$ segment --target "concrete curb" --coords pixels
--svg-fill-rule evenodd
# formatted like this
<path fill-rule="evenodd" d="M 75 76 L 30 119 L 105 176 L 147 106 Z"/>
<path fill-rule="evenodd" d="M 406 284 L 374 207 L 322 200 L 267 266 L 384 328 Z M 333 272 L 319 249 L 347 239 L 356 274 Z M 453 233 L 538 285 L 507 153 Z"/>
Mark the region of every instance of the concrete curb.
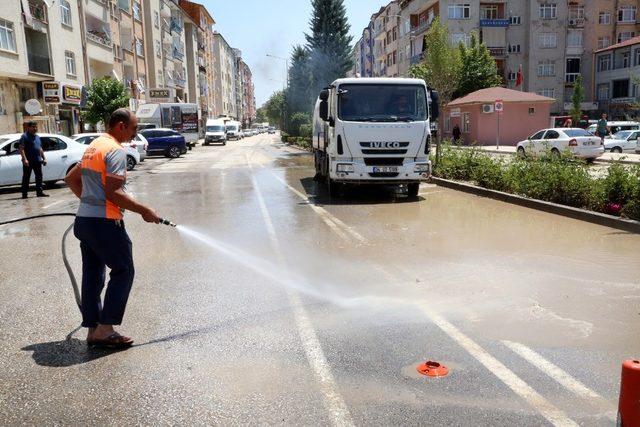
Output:
<path fill-rule="evenodd" d="M 595 163 L 619 163 L 624 164 L 635 165 L 640 164 L 640 161 L 629 160 L 625 160 L 621 159 L 619 160 L 604 158 L 599 158 L 595 160 Z M 482 152 L 493 154 L 497 154 L 509 156 L 514 156 L 518 153 L 514 152 L 504 151 L 500 151 L 496 149 L 484 149 L 479 147 L 475 147 L 479 149 Z M 461 147 L 451 147 L 457 149 L 471 149 L 475 146 L 463 146 Z"/>
<path fill-rule="evenodd" d="M 617 229 L 633 233 L 640 234 L 640 222 L 635 220 L 625 219 L 614 216 L 544 201 L 524 197 L 508 193 L 492 190 L 461 182 L 453 181 L 432 176 L 431 181 L 437 185 L 468 193 L 491 198 L 505 202 L 521 206 L 567 217 Z"/>

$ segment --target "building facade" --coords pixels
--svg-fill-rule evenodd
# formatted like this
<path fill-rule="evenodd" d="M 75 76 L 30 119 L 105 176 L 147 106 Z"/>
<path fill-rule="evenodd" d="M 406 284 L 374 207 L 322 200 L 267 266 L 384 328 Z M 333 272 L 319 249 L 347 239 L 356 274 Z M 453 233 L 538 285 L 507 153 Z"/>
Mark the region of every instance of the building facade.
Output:
<path fill-rule="evenodd" d="M 237 74 L 236 67 L 236 55 L 234 50 L 220 33 L 214 32 L 214 64 L 215 86 L 217 90 L 214 94 L 215 104 L 218 115 L 235 119 L 238 119 L 236 99 L 236 78 Z"/>
<path fill-rule="evenodd" d="M 243 113 L 241 120 L 243 128 L 249 128 L 253 123 L 256 117 L 256 109 L 255 92 L 251 70 L 247 64 L 243 61 L 240 61 L 240 69 L 243 91 L 242 95 Z"/>

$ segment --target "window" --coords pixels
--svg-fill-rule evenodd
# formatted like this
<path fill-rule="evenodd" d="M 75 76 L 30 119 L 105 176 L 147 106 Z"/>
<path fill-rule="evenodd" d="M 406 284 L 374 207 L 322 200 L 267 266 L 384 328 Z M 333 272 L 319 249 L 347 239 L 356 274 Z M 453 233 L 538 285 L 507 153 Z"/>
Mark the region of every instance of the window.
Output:
<path fill-rule="evenodd" d="M 514 16 L 510 17 L 510 25 L 521 25 L 521 17 L 519 16 Z"/>
<path fill-rule="evenodd" d="M 0 87 L 0 115 L 7 115 L 6 104 L 4 92 L 1 86 Z"/>
<path fill-rule="evenodd" d="M 535 107 L 529 107 L 528 111 L 529 115 L 535 115 Z"/>
<path fill-rule="evenodd" d="M 158 11 L 154 11 L 154 26 L 157 28 L 159 28 L 159 15 Z"/>
<path fill-rule="evenodd" d="M 557 17 L 557 7 L 555 3 L 544 3 L 539 6 L 539 17 L 542 19 L 556 19 Z"/>
<path fill-rule="evenodd" d="M 610 12 L 600 12 L 599 15 L 599 21 L 598 21 L 600 25 L 610 25 L 611 23 L 611 16 Z"/>
<path fill-rule="evenodd" d="M 72 26 L 71 7 L 68 1 L 66 0 L 60 0 L 60 6 L 61 20 L 62 24 L 69 26 Z"/>
<path fill-rule="evenodd" d="M 76 76 L 76 68 L 75 55 L 74 53 L 69 51 L 65 51 L 65 56 L 66 72 L 67 74 L 72 76 Z"/>
<path fill-rule="evenodd" d="M 544 139 L 557 139 L 561 136 L 560 135 L 557 131 L 553 130 L 550 130 L 545 134 Z"/>
<path fill-rule="evenodd" d="M 462 114 L 463 129 L 461 130 L 465 133 L 470 133 L 470 113 L 465 112 L 465 113 Z"/>
<path fill-rule="evenodd" d="M 517 78 L 517 73 L 513 72 L 509 72 L 507 78 L 508 81 L 515 81 Z"/>
<path fill-rule="evenodd" d="M 584 19 L 585 17 L 585 13 L 584 6 L 570 6 L 569 9 L 569 19 L 572 20 Z"/>
<path fill-rule="evenodd" d="M 530 137 L 531 140 L 541 140 L 545 132 L 544 130 L 535 134 Z"/>
<path fill-rule="evenodd" d="M 577 77 L 581 71 L 581 58 L 566 58 L 566 68 L 565 83 L 574 83 Z"/>
<path fill-rule="evenodd" d="M 611 45 L 611 38 L 608 36 L 598 37 L 598 49 L 603 49 Z"/>
<path fill-rule="evenodd" d="M 9 51 L 16 52 L 16 43 L 14 30 L 13 23 L 2 19 L 0 19 L 0 49 Z"/>
<path fill-rule="evenodd" d="M 582 30 L 570 30 L 568 31 L 567 40 L 567 47 L 582 47 L 583 45 L 583 34 Z"/>
<path fill-rule="evenodd" d="M 456 45 L 456 46 L 462 43 L 468 46 L 470 44 L 470 40 L 471 36 L 469 34 L 463 33 L 454 33 L 450 35 L 452 44 Z"/>
<path fill-rule="evenodd" d="M 608 55 L 603 55 L 598 57 L 598 61 L 597 63 L 599 72 L 604 71 L 609 71 L 611 68 L 611 55 L 607 54 Z"/>
<path fill-rule="evenodd" d="M 539 61 L 538 64 L 538 76 L 556 76 L 555 61 L 552 61 L 548 60 L 550 61 Z"/>
<path fill-rule="evenodd" d="M 480 8 L 480 19 L 498 19 L 499 17 L 499 9 L 498 5 L 482 5 Z"/>
<path fill-rule="evenodd" d="M 143 44 L 141 40 L 136 38 L 135 40 L 135 44 L 136 54 L 139 56 L 144 56 L 144 51 Z"/>
<path fill-rule="evenodd" d="M 451 126 L 451 118 L 450 114 L 446 114 L 444 118 L 444 131 L 446 132 L 450 132 Z"/>
<path fill-rule="evenodd" d="M 555 89 L 541 89 L 543 90 L 538 90 L 537 93 L 539 95 L 551 98 L 555 98 Z M 531 138 L 534 139 L 541 139 L 539 138 Z"/>
<path fill-rule="evenodd" d="M 621 68 L 629 68 L 630 64 L 630 52 L 625 52 L 621 54 Z"/>
<path fill-rule="evenodd" d="M 635 37 L 635 32 L 629 31 L 625 32 L 623 32 L 619 33 L 617 39 L 618 43 L 620 43 Z"/>
<path fill-rule="evenodd" d="M 508 52 L 511 53 L 521 53 L 521 46 L 520 44 L 517 44 L 513 45 L 509 45 L 508 48 Z"/>
<path fill-rule="evenodd" d="M 639 66 L 640 64 L 640 48 L 636 48 L 634 51 L 634 66 Z"/>
<path fill-rule="evenodd" d="M 609 98 L 609 84 L 599 84 L 597 88 L 597 99 L 600 101 L 608 100 Z"/>
<path fill-rule="evenodd" d="M 162 53 L 161 44 L 159 40 L 155 40 L 155 45 L 156 55 L 159 59 L 160 58 L 162 57 Z"/>
<path fill-rule="evenodd" d="M 398 37 L 398 27 L 394 27 L 392 30 L 392 41 L 396 41 Z"/>
<path fill-rule="evenodd" d="M 625 98 L 629 96 L 629 81 L 630 80 L 627 79 L 623 80 L 617 80 L 613 81 L 613 98 Z"/>
<path fill-rule="evenodd" d="M 626 22 L 635 23 L 636 19 L 636 6 L 623 6 L 618 9 L 618 22 Z"/>
<path fill-rule="evenodd" d="M 135 20 L 141 21 L 141 8 L 140 3 L 138 3 L 137 1 L 133 3 L 133 16 Z"/>
<path fill-rule="evenodd" d="M 541 48 L 557 48 L 557 34 L 555 33 L 541 33 L 538 37 L 538 46 Z"/>
<path fill-rule="evenodd" d="M 448 19 L 470 19 L 470 4 L 452 4 L 454 5 L 449 5 L 448 10 Z"/>
<path fill-rule="evenodd" d="M 63 141 L 58 138 L 52 137 L 41 137 L 42 148 L 44 152 L 52 151 L 56 151 L 63 150 L 67 148 L 67 144 Z"/>

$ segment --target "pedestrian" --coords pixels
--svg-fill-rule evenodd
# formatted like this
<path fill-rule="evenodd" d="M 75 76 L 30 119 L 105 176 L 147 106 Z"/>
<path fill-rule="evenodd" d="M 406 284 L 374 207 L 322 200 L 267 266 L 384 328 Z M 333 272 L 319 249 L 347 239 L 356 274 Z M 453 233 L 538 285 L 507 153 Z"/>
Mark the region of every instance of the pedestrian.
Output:
<path fill-rule="evenodd" d="M 82 326 L 88 328 L 87 345 L 110 348 L 127 348 L 133 344 L 133 340 L 116 332 L 113 326 L 121 324 L 134 278 L 134 266 L 132 252 L 132 243 L 125 229 L 122 213 L 127 210 L 140 214 L 145 222 L 159 223 L 159 218 L 153 210 L 135 201 L 126 191 L 126 153 L 120 144 L 133 140 L 136 135 L 138 118 L 127 109 L 117 109 L 108 120 L 108 133 L 94 140 L 87 148 L 80 164 L 73 168 L 65 179 L 70 188 L 80 201 L 73 233 L 79 239 L 83 265 L 81 298 Z M 110 279 L 105 293 L 104 306 L 100 300 L 105 280 L 105 266 L 110 268 Z"/>
<path fill-rule="evenodd" d="M 610 129 L 608 125 L 607 118 L 607 114 L 603 113 L 600 120 L 597 123 L 596 135 L 600 137 L 602 142 L 604 143 L 604 140 L 607 135 L 608 134 Z"/>
<path fill-rule="evenodd" d="M 21 155 L 23 167 L 22 184 L 21 188 L 22 192 L 22 199 L 28 199 L 28 193 L 32 170 L 35 176 L 36 186 L 36 193 L 37 197 L 50 197 L 43 192 L 43 176 L 42 167 L 47 164 L 45 155 L 42 146 L 40 137 L 37 134 L 37 124 L 34 120 L 26 123 L 26 129 L 19 141 L 19 151 Z"/>
<path fill-rule="evenodd" d="M 453 129 L 452 134 L 454 143 L 456 143 L 460 140 L 461 136 L 461 131 L 458 125 L 456 124 Z"/>
<path fill-rule="evenodd" d="M 565 128 L 572 128 L 573 126 L 573 122 L 571 118 L 567 118 L 564 123 L 563 126 Z"/>

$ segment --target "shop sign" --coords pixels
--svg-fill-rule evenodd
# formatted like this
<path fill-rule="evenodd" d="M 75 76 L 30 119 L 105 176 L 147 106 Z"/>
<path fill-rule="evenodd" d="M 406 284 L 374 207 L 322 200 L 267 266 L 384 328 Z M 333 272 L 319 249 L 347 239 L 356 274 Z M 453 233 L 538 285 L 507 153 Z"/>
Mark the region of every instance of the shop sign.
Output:
<path fill-rule="evenodd" d="M 44 100 L 46 104 L 60 104 L 61 100 L 60 97 L 60 82 L 43 82 L 42 84 Z"/>
<path fill-rule="evenodd" d="M 62 92 L 63 96 L 63 100 L 65 104 L 77 105 L 77 106 L 81 105 L 82 101 L 82 93 L 83 89 L 82 86 L 77 85 L 65 84 L 63 87 Z"/>
<path fill-rule="evenodd" d="M 148 89 L 148 93 L 147 93 L 149 101 L 164 102 L 171 102 L 171 90 L 167 88 L 162 89 Z"/>
<path fill-rule="evenodd" d="M 453 118 L 460 117 L 461 115 L 461 109 L 459 108 L 452 108 L 450 111 L 450 117 Z"/>

